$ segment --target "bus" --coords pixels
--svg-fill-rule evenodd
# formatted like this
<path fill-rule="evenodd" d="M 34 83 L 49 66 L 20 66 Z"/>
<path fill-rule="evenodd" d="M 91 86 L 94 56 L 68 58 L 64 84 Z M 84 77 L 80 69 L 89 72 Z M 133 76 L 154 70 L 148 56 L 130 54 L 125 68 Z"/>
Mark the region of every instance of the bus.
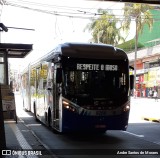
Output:
<path fill-rule="evenodd" d="M 129 61 L 126 53 L 122 50 L 111 45 L 104 44 L 82 43 L 64 43 L 58 45 L 56 48 L 37 61 L 29 65 L 22 74 L 22 89 L 24 109 L 33 112 L 36 120 L 38 120 L 49 126 L 54 130 L 61 133 L 68 132 L 104 132 L 107 130 L 127 130 L 130 108 L 130 94 L 133 89 L 134 81 L 133 75 L 130 75 L 130 70 Z"/>

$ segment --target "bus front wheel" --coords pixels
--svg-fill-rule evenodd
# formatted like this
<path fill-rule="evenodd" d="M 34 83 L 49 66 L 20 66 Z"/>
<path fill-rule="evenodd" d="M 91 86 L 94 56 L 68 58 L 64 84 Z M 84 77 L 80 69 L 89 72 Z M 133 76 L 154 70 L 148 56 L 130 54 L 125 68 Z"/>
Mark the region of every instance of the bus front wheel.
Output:
<path fill-rule="evenodd" d="M 36 121 L 38 121 L 38 119 L 36 113 L 36 106 L 34 102 L 34 116 Z"/>
<path fill-rule="evenodd" d="M 51 111 L 49 107 L 48 114 L 48 125 L 50 128 L 52 123 L 51 112 Z"/>

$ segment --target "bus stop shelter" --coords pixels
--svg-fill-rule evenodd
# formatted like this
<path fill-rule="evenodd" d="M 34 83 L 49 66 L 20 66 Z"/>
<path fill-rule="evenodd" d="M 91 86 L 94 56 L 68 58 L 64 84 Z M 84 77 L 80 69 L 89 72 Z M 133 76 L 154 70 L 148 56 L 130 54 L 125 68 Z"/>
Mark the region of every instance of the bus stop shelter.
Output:
<path fill-rule="evenodd" d="M 5 43 L 0 43 L 0 75 L 1 73 L 0 80 L 0 84 L 8 85 L 9 80 L 8 75 L 8 58 L 24 58 L 32 49 L 32 44 L 21 44 Z"/>
<path fill-rule="evenodd" d="M 23 58 L 31 52 L 32 48 L 32 44 L 22 44 L 4 43 L 0 43 L 0 89 L 1 87 L 1 85 L 9 85 L 9 81 L 8 64 L 8 58 Z M 6 148 L 5 132 L 4 127 L 3 109 L 2 102 L 2 98 L 1 89 L 0 90 L 0 149 L 2 150 Z"/>

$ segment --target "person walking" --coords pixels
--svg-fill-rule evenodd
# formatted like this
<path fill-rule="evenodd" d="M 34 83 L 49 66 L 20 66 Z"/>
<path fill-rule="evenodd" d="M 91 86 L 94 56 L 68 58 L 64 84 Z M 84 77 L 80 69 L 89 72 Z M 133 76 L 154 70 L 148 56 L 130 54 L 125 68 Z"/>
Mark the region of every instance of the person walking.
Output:
<path fill-rule="evenodd" d="M 156 90 L 154 90 L 153 97 L 156 99 L 154 100 L 158 102 L 158 94 Z"/>
<path fill-rule="evenodd" d="M 153 98 L 151 97 L 153 97 L 153 93 L 151 88 L 149 91 L 149 97 Z"/>

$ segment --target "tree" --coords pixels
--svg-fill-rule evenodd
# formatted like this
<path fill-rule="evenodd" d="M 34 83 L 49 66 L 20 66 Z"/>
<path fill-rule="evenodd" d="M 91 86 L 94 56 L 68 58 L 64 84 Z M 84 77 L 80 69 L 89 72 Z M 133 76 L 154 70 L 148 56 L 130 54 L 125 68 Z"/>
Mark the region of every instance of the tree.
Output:
<path fill-rule="evenodd" d="M 124 31 L 125 29 L 126 31 L 130 30 L 131 21 L 134 19 L 137 25 L 136 24 L 138 32 L 138 33 L 142 33 L 143 31 L 143 26 L 147 24 L 150 30 L 151 30 L 153 23 L 153 17 L 150 11 L 150 10 L 154 8 L 153 7 L 149 5 L 145 4 L 142 4 L 138 3 L 140 4 L 132 3 L 130 4 L 126 3 L 124 9 L 124 15 L 125 21 L 124 19 L 122 26 Z"/>
<path fill-rule="evenodd" d="M 151 30 L 153 23 L 153 18 L 151 13 L 150 10 L 154 8 L 153 7 L 149 5 L 145 4 L 141 4 L 131 3 L 132 4 L 126 3 L 124 9 L 124 15 L 125 21 L 124 19 L 123 26 L 122 24 L 124 30 L 128 31 L 130 28 L 131 22 L 133 18 L 135 21 L 136 26 L 135 41 L 135 53 L 134 70 L 134 86 L 136 89 L 136 68 L 137 52 L 138 35 L 139 31 L 141 33 L 143 32 L 143 28 L 145 24 L 147 24 Z"/>
<path fill-rule="evenodd" d="M 120 28 L 117 27 L 117 24 L 118 22 L 115 16 L 115 15 L 108 13 L 108 12 L 101 9 L 98 9 L 98 14 L 99 12 L 100 16 L 98 19 L 91 20 L 93 21 L 87 25 L 85 29 L 87 29 L 92 32 L 92 37 L 93 37 L 92 41 L 98 43 L 102 43 L 116 45 L 118 44 L 120 40 L 124 41 L 124 39 L 121 35 L 120 32 Z"/>

